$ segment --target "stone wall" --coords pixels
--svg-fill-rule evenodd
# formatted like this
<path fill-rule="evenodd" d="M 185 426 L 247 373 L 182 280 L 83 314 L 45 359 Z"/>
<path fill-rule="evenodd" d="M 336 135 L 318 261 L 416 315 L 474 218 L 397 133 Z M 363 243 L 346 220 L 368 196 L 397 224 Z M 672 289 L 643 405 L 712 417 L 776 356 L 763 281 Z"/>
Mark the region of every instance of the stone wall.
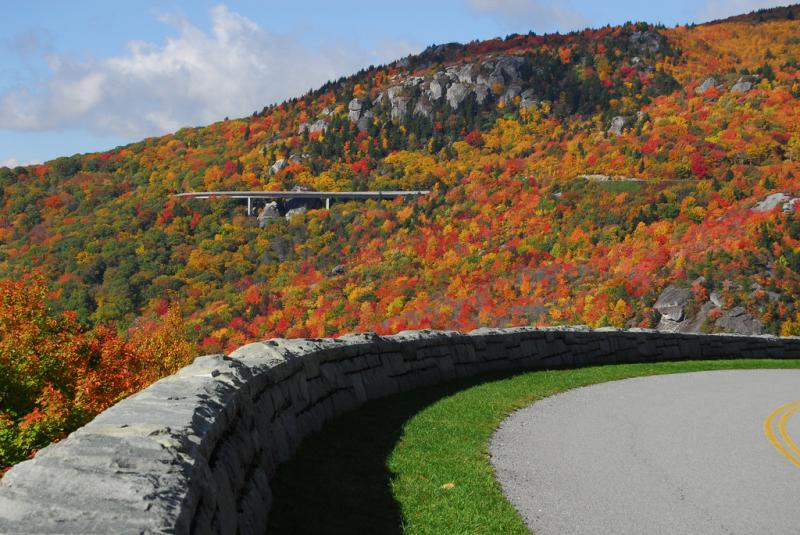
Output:
<path fill-rule="evenodd" d="M 244 346 L 228 356 L 212 355 L 197 358 L 191 365 L 115 405 L 64 440 L 40 451 L 34 459 L 17 465 L 0 481 L 0 533 L 152 533 L 263 532 L 272 500 L 270 482 L 278 464 L 289 459 L 301 441 L 331 419 L 371 399 L 489 371 L 518 369 L 522 370 L 675 359 L 752 358 L 800 358 L 800 338 L 684 334 L 641 331 L 521 328 L 504 330 L 477 330 L 468 334 L 434 331 L 404 332 L 384 338 L 371 334 L 348 335 L 338 339 L 274 340 Z"/>

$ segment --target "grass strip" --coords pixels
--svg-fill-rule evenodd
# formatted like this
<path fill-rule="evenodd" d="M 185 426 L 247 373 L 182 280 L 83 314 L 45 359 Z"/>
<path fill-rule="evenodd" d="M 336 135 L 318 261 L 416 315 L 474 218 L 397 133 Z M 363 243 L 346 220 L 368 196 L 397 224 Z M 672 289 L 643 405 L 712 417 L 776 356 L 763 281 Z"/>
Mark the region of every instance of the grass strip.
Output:
<path fill-rule="evenodd" d="M 529 534 L 519 514 L 504 497 L 489 461 L 488 442 L 493 432 L 510 413 L 537 400 L 569 389 L 613 380 L 650 375 L 724 369 L 800 368 L 800 360 L 764 360 L 688 361 L 606 366 L 487 376 L 421 389 L 377 400 L 327 424 L 321 432 L 305 441 L 291 461 L 281 466 L 271 485 L 275 496 L 268 533 L 315 534 L 401 534 Z"/>

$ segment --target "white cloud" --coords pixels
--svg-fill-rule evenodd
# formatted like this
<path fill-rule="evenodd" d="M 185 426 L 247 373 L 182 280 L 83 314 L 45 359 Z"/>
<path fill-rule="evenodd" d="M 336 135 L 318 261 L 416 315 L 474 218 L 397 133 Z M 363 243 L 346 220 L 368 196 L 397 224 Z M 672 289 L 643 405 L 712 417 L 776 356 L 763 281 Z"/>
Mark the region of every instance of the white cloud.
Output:
<path fill-rule="evenodd" d="M 14 158 L 9 158 L 4 160 L 0 160 L 0 167 L 6 167 L 13 168 L 19 166 L 24 166 L 37 164 L 40 162 L 30 161 L 19 161 Z"/>
<path fill-rule="evenodd" d="M 736 15 L 745 14 L 755 10 L 786 5 L 789 3 L 785 1 L 765 0 L 706 0 L 699 6 L 697 19 L 700 21 L 706 21 L 720 19 Z"/>
<path fill-rule="evenodd" d="M 587 24 L 586 20 L 575 10 L 567 6 L 565 2 L 550 2 L 538 0 L 467 0 L 468 5 L 474 12 L 489 14 L 500 20 L 503 24 L 516 31 L 531 29 L 542 32 L 547 31 L 567 31 L 584 28 Z"/>
<path fill-rule="evenodd" d="M 206 32 L 181 18 L 163 18 L 164 22 L 176 28 L 176 35 L 159 44 L 136 41 L 129 42 L 125 54 L 105 59 L 78 60 L 60 55 L 46 56 L 51 75 L 42 85 L 7 91 L 0 95 L 0 129 L 39 130 L 62 128 L 81 128 L 100 135 L 111 135 L 133 138 L 159 134 L 189 125 L 206 124 L 228 116 L 235 117 L 247 115 L 265 105 L 303 94 L 327 81 L 356 71 L 366 65 L 395 59 L 385 53 L 407 51 L 412 47 L 404 43 L 386 43 L 373 54 L 344 44 L 328 43 L 318 48 L 309 48 L 293 37 L 270 32 L 224 6 L 211 10 L 211 32 Z"/>

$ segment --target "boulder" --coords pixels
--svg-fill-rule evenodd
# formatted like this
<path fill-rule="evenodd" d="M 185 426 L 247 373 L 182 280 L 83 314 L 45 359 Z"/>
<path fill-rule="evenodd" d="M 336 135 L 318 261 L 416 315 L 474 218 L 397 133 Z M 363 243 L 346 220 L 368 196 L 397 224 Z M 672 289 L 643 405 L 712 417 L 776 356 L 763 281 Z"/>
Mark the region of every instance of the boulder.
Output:
<path fill-rule="evenodd" d="M 360 118 L 362 110 L 364 106 L 364 102 L 360 99 L 356 98 L 353 98 L 348 105 L 348 117 L 351 122 L 357 122 Z"/>
<path fill-rule="evenodd" d="M 429 119 L 433 118 L 433 110 L 431 105 L 429 101 L 424 98 L 419 98 L 413 110 L 413 115 L 423 116 Z"/>
<path fill-rule="evenodd" d="M 270 175 L 273 175 L 279 172 L 286 167 L 287 163 L 287 159 L 283 158 L 279 159 L 270 167 L 269 172 Z"/>
<path fill-rule="evenodd" d="M 429 84 L 427 92 L 428 97 L 432 100 L 437 100 L 441 98 L 444 93 L 445 84 L 435 77 Z"/>
<path fill-rule="evenodd" d="M 634 31 L 630 37 L 630 43 L 636 48 L 642 51 L 653 53 L 657 52 L 661 47 L 664 38 L 658 33 L 650 31 Z"/>
<path fill-rule="evenodd" d="M 615 116 L 612 120 L 609 128 L 607 132 L 616 136 L 620 136 L 624 127 L 626 123 L 625 119 L 621 116 Z"/>
<path fill-rule="evenodd" d="M 695 94 L 702 94 L 713 87 L 717 87 L 717 80 L 713 77 L 709 77 L 704 79 L 700 85 L 695 88 Z"/>
<path fill-rule="evenodd" d="M 446 98 L 450 107 L 454 110 L 458 109 L 458 108 L 463 101 L 470 93 L 470 88 L 465 84 L 456 82 L 452 84 L 447 91 Z"/>
<path fill-rule="evenodd" d="M 403 93 L 403 88 L 400 86 L 393 86 L 388 89 L 386 93 L 388 99 L 391 105 L 391 115 L 392 119 L 402 119 L 407 112 L 408 98 Z"/>
<path fill-rule="evenodd" d="M 783 192 L 779 192 L 768 195 L 751 209 L 756 212 L 767 212 L 771 211 L 780 205 L 783 205 L 792 199 L 790 196 Z"/>
<path fill-rule="evenodd" d="M 726 332 L 749 335 L 758 335 L 763 334 L 763 325 L 759 320 L 752 317 L 743 307 L 737 306 L 724 313 L 716 320 L 715 325 Z"/>
<path fill-rule="evenodd" d="M 269 220 L 280 218 L 280 212 L 278 204 L 275 200 L 266 204 L 260 213 L 257 219 L 260 228 L 264 228 Z"/>
<path fill-rule="evenodd" d="M 800 203 L 800 198 L 792 198 L 782 205 L 782 210 L 784 213 L 791 214 L 795 213 L 797 208 L 796 206 L 799 201 Z"/>
<path fill-rule="evenodd" d="M 520 98 L 521 96 L 520 108 L 525 109 L 530 108 L 536 106 L 537 102 L 534 98 L 534 91 L 531 89 L 527 89 L 521 93 Z"/>
<path fill-rule="evenodd" d="M 691 290 L 688 288 L 681 288 L 671 285 L 662 292 L 653 307 L 662 317 L 675 322 L 681 322 L 684 318 L 684 309 L 691 296 Z"/>
<path fill-rule="evenodd" d="M 320 119 L 312 123 L 305 122 L 300 124 L 298 128 L 298 134 L 301 134 L 306 131 L 310 133 L 324 132 L 327 131 L 328 123 L 324 119 Z"/>
<path fill-rule="evenodd" d="M 489 90 L 488 86 L 482 85 L 476 85 L 474 91 L 476 102 L 480 105 L 484 104 L 487 99 L 489 95 Z"/>
<path fill-rule="evenodd" d="M 499 100 L 505 105 L 508 106 L 514 104 L 514 98 L 520 95 L 522 91 L 522 87 L 518 84 L 511 84 L 506 90 Z"/>
<path fill-rule="evenodd" d="M 331 276 L 339 276 L 344 274 L 345 273 L 345 269 L 344 265 L 338 264 L 340 265 L 337 265 L 333 268 L 332 269 L 330 273 Z"/>
<path fill-rule="evenodd" d="M 366 131 L 369 127 L 372 122 L 373 117 L 374 119 L 374 114 L 371 110 L 367 110 L 367 111 L 363 113 L 360 119 L 358 120 L 357 127 L 360 132 Z"/>
<path fill-rule="evenodd" d="M 472 69 L 473 71 L 473 64 L 469 63 L 461 65 L 447 67 L 446 72 L 451 79 L 466 84 L 471 84 L 473 81 Z"/>
<path fill-rule="evenodd" d="M 752 89 L 752 83 L 740 77 L 737 82 L 732 86 L 730 91 L 733 93 L 746 93 Z"/>
<path fill-rule="evenodd" d="M 514 83 L 519 81 L 521 77 L 519 71 L 525 60 L 521 57 L 517 56 L 503 56 L 497 60 L 490 76 L 490 80 L 496 80 L 502 83 L 509 84 Z"/>

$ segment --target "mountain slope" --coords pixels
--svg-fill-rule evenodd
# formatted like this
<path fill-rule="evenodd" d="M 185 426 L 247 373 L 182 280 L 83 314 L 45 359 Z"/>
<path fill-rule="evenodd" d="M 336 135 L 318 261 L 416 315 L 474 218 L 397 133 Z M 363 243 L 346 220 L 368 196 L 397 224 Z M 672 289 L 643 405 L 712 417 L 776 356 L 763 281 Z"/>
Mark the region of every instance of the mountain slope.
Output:
<path fill-rule="evenodd" d="M 192 128 L 106 152 L 58 159 L 43 165 L 0 171 L 0 272 L 12 278 L 26 268 L 41 271 L 57 292 L 56 308 L 75 311 L 85 324 L 117 323 L 119 329 L 167 310 L 168 302 L 176 302 L 203 351 L 216 351 L 259 337 L 329 335 L 355 330 L 391 331 L 414 327 L 460 328 L 536 323 L 655 326 L 660 318 L 651 306 L 666 285 L 692 286 L 686 316 L 701 308 L 715 291 L 724 304 L 705 321 L 705 329 L 718 329 L 715 316 L 740 305 L 769 332 L 795 332 L 799 228 L 790 201 L 797 188 L 800 154 L 797 21 L 785 18 L 754 23 L 752 18 L 670 29 L 637 24 L 562 35 L 528 36 L 432 47 L 420 54 L 334 82 L 299 99 L 264 109 L 251 117 Z M 262 230 L 232 202 L 175 201 L 169 194 L 190 190 L 243 189 L 289 189 L 297 185 L 320 189 L 434 188 L 429 198 L 403 203 L 345 203 L 286 221 L 277 219 Z M 772 211 L 751 210 L 767 194 L 786 191 L 787 199 Z M 580 175 L 635 176 L 643 181 L 600 181 Z"/>

